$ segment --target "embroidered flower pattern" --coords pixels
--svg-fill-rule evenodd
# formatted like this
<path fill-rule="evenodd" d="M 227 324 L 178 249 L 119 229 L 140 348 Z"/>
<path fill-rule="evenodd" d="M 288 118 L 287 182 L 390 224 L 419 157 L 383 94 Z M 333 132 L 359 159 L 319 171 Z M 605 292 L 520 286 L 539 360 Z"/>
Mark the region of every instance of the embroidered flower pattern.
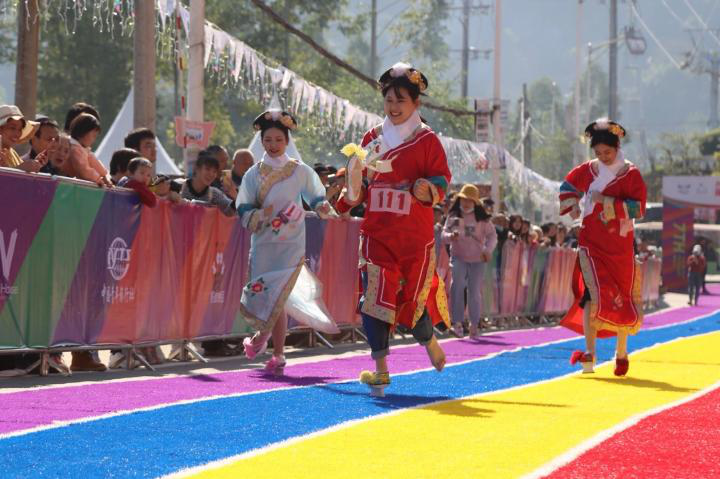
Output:
<path fill-rule="evenodd" d="M 257 281 L 253 283 L 249 283 L 246 287 L 251 297 L 253 297 L 264 292 L 268 289 L 265 285 L 264 279 L 261 276 Z"/>
<path fill-rule="evenodd" d="M 278 216 L 271 221 L 270 225 L 272 229 L 272 231 L 275 235 L 279 234 L 281 228 L 283 224 L 283 222 Z"/>

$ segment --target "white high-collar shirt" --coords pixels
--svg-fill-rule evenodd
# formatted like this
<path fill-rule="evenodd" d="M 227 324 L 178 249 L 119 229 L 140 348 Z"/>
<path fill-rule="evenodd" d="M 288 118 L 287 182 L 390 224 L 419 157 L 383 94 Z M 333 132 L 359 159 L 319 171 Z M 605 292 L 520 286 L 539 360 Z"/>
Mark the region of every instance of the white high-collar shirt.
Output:
<path fill-rule="evenodd" d="M 592 195 L 595 191 L 600 193 L 606 188 L 608 184 L 614 180 L 620 170 L 624 166 L 625 158 L 622 149 L 619 149 L 615 160 L 612 165 L 606 165 L 600 161 L 598 161 L 598 175 L 591 184 L 586 195 L 583 198 L 582 202 L 583 218 L 591 214 L 594 208 L 594 203 L 592 200 Z"/>
<path fill-rule="evenodd" d="M 417 110 L 403 123 L 399 125 L 394 125 L 388 116 L 385 117 L 382 127 L 382 133 L 383 141 L 389 149 L 395 148 L 403 143 L 422 123 L 419 112 Z"/>
<path fill-rule="evenodd" d="M 276 157 L 272 157 L 265 152 L 262 157 L 261 161 L 274 169 L 278 169 L 284 167 L 285 165 L 290 159 L 286 154 Z"/>

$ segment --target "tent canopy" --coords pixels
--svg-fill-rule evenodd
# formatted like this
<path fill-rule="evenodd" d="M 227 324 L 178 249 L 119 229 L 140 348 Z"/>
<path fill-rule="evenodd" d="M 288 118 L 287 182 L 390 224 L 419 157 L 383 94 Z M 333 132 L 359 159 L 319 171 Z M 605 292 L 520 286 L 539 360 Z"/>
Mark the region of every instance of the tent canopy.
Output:
<path fill-rule="evenodd" d="M 132 87 L 120 111 L 97 149 L 95 153 L 98 159 L 109 169 L 109 165 L 113 152 L 124 147 L 124 138 L 133 128 L 133 117 L 134 113 L 133 109 L 134 93 Z M 156 137 L 157 152 L 156 171 L 159 174 L 174 175 L 183 175 L 182 171 L 177 167 L 167 152 Z"/>

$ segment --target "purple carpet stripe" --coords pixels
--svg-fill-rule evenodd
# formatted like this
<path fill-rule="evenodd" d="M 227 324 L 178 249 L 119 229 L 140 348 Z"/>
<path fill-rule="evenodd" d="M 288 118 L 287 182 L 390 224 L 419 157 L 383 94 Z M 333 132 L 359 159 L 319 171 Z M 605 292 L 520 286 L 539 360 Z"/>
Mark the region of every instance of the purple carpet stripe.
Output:
<path fill-rule="evenodd" d="M 354 357 L 333 359 L 287 366 L 285 370 L 286 376 L 279 378 L 266 377 L 259 370 L 249 370 L 168 378 L 124 381 L 43 389 L 0 394 L 0 401 L 4 409 L 0 422 L 0 435 L 50 425 L 56 422 L 88 419 L 106 414 L 217 396 L 265 391 L 281 388 L 316 385 L 355 379 L 361 370 L 373 367 L 368 354 Z M 454 340 L 443 342 L 449 364 L 466 361 L 505 351 L 576 337 L 574 333 L 563 328 L 550 328 L 492 333 L 475 340 Z M 645 328 L 654 328 L 685 321 L 710 314 L 720 308 L 720 296 L 702 296 L 702 305 L 695 307 L 680 308 L 647 316 Z M 396 347 L 389 358 L 391 371 L 400 373 L 429 368 L 430 364 L 422 346 Z"/>

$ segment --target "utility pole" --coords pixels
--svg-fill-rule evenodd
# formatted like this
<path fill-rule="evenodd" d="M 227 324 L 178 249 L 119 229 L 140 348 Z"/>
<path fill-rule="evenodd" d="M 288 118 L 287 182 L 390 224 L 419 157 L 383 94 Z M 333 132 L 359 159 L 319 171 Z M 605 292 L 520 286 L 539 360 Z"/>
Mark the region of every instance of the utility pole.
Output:
<path fill-rule="evenodd" d="M 522 116 L 521 116 L 523 124 L 522 128 L 523 138 L 522 146 L 523 156 L 523 164 L 530 169 L 532 166 L 532 145 L 530 123 L 530 112 L 527 91 L 527 84 L 523 82 Z"/>
<path fill-rule="evenodd" d="M 17 45 L 16 77 L 15 86 L 15 103 L 27 118 L 34 119 L 37 112 L 37 83 L 40 23 L 39 6 L 39 0 L 18 0 L 17 19 L 17 32 L 18 36 Z"/>
<path fill-rule="evenodd" d="M 710 89 L 710 112 L 708 125 L 711 130 L 720 127 L 720 121 L 718 115 L 718 107 L 720 75 L 720 58 L 716 52 L 709 57 L 710 67 L 708 70 L 711 78 Z"/>
<path fill-rule="evenodd" d="M 377 15 L 378 17 L 377 8 L 377 0 L 372 0 L 371 5 L 371 37 L 370 50 L 371 48 L 370 57 L 370 75 L 372 78 L 376 78 L 377 66 Z"/>
<path fill-rule="evenodd" d="M 494 213 L 497 214 L 500 210 L 500 193 L 499 189 L 500 177 L 500 166 L 499 162 L 502 150 L 504 149 L 502 136 L 501 113 L 502 104 L 501 97 L 501 46 L 502 26 L 501 17 L 502 0 L 495 0 L 495 27 L 494 50 L 494 78 L 493 111 L 494 141 L 496 148 L 496 157 L 491 165 L 492 179 L 491 193 L 494 204 Z"/>
<path fill-rule="evenodd" d="M 462 21 L 463 35 L 462 62 L 462 83 L 461 94 L 463 98 L 467 98 L 468 94 L 469 59 L 470 52 L 469 35 L 469 29 L 471 5 L 471 0 L 463 0 L 463 17 Z"/>
<path fill-rule="evenodd" d="M 617 19 L 618 15 L 617 0 L 610 0 L 610 27 L 609 50 L 609 100 L 608 117 L 613 120 L 618 121 L 618 109 L 617 84 L 618 80 L 617 75 L 617 55 L 618 51 L 617 46 Z"/>
<path fill-rule="evenodd" d="M 205 46 L 204 42 L 205 12 L 205 0 L 193 0 L 190 4 L 189 43 L 188 99 L 187 119 L 191 121 L 204 121 L 204 60 Z M 197 157 L 198 150 L 194 147 L 185 149 L 185 155 L 184 160 L 186 173 L 190 173 Z"/>
<path fill-rule="evenodd" d="M 133 44 L 134 48 L 133 61 L 133 83 L 134 87 L 133 124 L 134 128 L 145 127 L 155 131 L 156 117 L 156 91 L 155 84 L 156 61 L 155 38 L 155 2 L 134 2 L 134 9 L 135 23 Z"/>
<path fill-rule="evenodd" d="M 583 7 L 583 0 L 578 0 L 576 20 L 576 64 L 574 98 L 574 121 L 573 142 L 574 160 L 575 164 L 580 164 L 583 158 L 582 151 L 582 146 L 579 141 L 580 136 L 580 108 L 582 64 L 582 56 L 581 52 L 582 46 L 582 29 Z"/>

